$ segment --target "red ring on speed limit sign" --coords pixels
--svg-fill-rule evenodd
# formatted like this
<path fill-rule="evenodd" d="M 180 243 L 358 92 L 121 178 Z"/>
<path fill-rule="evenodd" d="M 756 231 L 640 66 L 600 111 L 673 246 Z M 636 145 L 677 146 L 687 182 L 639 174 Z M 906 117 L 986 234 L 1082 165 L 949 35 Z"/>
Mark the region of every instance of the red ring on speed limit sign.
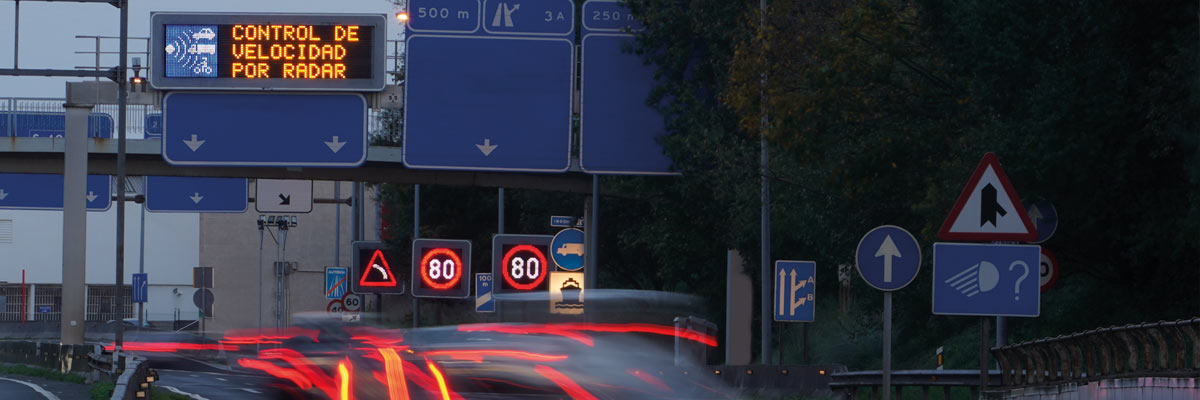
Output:
<path fill-rule="evenodd" d="M 421 268 L 421 279 L 428 287 L 439 290 L 445 290 L 453 287 L 461 280 L 462 270 L 462 260 L 456 253 L 446 248 L 436 248 L 427 252 L 420 262 Z M 430 275 L 429 270 L 429 264 L 435 256 L 444 256 L 454 263 L 454 277 L 450 280 L 444 283 L 436 283 Z"/>
<path fill-rule="evenodd" d="M 503 266 L 502 271 L 505 281 L 512 287 L 518 290 L 530 290 L 535 288 L 543 282 L 548 274 L 546 271 L 546 258 L 542 251 L 531 245 L 518 245 L 510 249 L 505 255 L 502 261 Z M 532 282 L 525 284 L 519 284 L 513 279 L 510 267 L 513 256 L 520 251 L 528 251 L 533 253 L 537 258 L 540 264 L 539 268 L 541 269 L 539 276 Z"/>

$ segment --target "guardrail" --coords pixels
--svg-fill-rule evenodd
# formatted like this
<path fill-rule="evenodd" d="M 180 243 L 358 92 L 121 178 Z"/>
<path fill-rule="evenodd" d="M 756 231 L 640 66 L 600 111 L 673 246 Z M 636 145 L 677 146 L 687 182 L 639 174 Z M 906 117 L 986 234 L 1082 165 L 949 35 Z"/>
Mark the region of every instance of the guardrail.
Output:
<path fill-rule="evenodd" d="M 1001 366 L 1004 387 L 1014 387 L 1092 381 L 1114 378 L 1139 377 L 1199 377 L 1200 371 L 1200 318 L 1103 328 L 990 349 Z"/>
<path fill-rule="evenodd" d="M 898 370 L 891 373 L 890 385 L 894 391 L 894 398 L 899 399 L 904 388 L 919 388 L 923 399 L 928 399 L 932 388 L 940 388 L 942 393 L 941 398 L 949 400 L 951 389 L 958 387 L 970 389 L 970 398 L 978 398 L 981 374 L 981 370 Z M 882 370 L 869 371 L 839 372 L 831 374 L 830 390 L 848 399 L 854 398 L 862 388 L 870 388 L 870 398 L 879 398 L 879 389 L 882 385 Z M 999 388 L 1000 384 L 999 379 L 1001 374 L 999 370 L 989 370 L 988 388 Z"/>

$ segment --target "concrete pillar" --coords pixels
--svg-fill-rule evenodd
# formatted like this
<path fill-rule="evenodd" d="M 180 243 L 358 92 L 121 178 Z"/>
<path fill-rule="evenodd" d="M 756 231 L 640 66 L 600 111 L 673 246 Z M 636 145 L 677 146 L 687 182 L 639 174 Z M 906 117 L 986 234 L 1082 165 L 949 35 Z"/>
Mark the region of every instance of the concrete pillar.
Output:
<path fill-rule="evenodd" d="M 35 317 L 35 311 L 36 309 L 34 304 L 36 288 L 36 284 L 29 284 L 27 288 L 26 310 L 25 311 L 27 316 L 26 321 L 34 321 Z"/>
<path fill-rule="evenodd" d="M 62 284 L 61 343 L 67 345 L 84 344 L 85 297 L 84 288 L 86 266 L 86 186 L 88 149 L 87 130 L 89 113 L 92 107 L 66 103 L 64 171 Z"/>

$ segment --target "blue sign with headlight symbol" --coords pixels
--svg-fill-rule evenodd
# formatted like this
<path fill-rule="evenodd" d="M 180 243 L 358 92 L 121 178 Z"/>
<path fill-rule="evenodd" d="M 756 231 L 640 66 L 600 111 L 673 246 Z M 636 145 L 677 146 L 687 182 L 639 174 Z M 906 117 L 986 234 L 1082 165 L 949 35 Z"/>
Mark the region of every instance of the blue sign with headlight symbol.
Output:
<path fill-rule="evenodd" d="M 1039 267 L 1040 263 L 1040 247 L 1031 245 L 974 244 L 960 243 L 935 243 L 933 259 L 933 314 L 952 315 L 1035 317 L 1040 313 Z"/>

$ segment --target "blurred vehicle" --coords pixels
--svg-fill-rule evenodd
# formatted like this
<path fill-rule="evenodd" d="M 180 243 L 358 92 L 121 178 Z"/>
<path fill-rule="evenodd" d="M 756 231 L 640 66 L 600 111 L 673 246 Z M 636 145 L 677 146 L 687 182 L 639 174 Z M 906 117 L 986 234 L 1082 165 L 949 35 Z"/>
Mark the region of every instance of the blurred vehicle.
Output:
<path fill-rule="evenodd" d="M 639 304 L 674 299 L 677 295 L 630 291 L 607 296 L 605 291 L 589 292 L 589 306 L 602 306 L 606 301 L 617 306 L 628 321 L 606 322 L 583 322 L 581 317 L 541 323 L 485 323 L 413 329 L 385 329 L 357 323 L 349 323 L 330 313 L 297 314 L 294 325 L 281 331 L 253 336 L 227 334 L 222 343 L 244 345 L 253 342 L 263 348 L 237 360 L 237 365 L 276 377 L 288 396 L 295 398 L 344 399 L 562 399 L 710 399 L 733 398 L 734 394 L 721 381 L 699 365 L 676 367 L 675 341 L 688 342 L 701 347 L 716 347 L 716 339 L 708 333 L 676 328 L 672 325 L 632 320 L 659 318 Z M 541 306 L 546 300 L 538 296 L 508 297 L 508 302 L 535 301 Z M 637 296 L 632 303 L 620 297 Z M 637 308 L 638 313 L 625 312 Z"/>

